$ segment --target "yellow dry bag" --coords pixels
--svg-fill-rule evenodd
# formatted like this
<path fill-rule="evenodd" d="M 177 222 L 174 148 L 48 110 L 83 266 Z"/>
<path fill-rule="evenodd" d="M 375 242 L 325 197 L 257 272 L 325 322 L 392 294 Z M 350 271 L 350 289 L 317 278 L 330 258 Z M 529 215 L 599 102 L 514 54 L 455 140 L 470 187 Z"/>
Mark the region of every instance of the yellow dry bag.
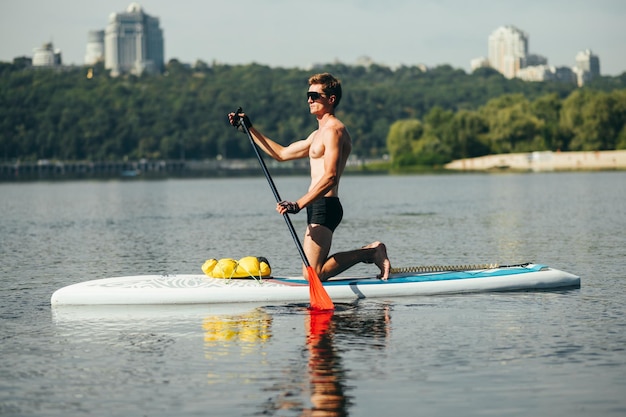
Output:
<path fill-rule="evenodd" d="M 234 278 L 266 278 L 271 276 L 271 268 L 267 259 L 263 257 L 256 257 L 248 256 L 236 261 L 231 258 L 223 258 L 219 260 L 213 259 L 207 260 L 202 266 L 202 271 L 208 276 L 214 278 L 223 278 L 227 279 Z"/>

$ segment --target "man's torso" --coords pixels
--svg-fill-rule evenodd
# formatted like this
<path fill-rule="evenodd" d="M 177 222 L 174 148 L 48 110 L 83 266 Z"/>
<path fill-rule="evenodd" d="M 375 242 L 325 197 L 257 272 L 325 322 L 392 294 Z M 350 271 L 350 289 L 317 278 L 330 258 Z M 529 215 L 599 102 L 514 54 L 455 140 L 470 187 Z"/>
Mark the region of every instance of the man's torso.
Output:
<path fill-rule="evenodd" d="M 325 156 L 329 151 L 327 147 L 336 146 L 339 150 L 337 165 L 337 176 L 340 178 L 344 170 L 348 158 L 351 151 L 351 138 L 347 129 L 338 119 L 312 133 L 312 138 L 309 153 L 311 173 L 311 187 L 318 182 L 325 172 Z M 325 197 L 338 196 L 338 183 L 335 187 L 325 194 Z M 324 144 L 324 135 L 327 139 Z M 326 130 L 331 129 L 331 131 Z"/>

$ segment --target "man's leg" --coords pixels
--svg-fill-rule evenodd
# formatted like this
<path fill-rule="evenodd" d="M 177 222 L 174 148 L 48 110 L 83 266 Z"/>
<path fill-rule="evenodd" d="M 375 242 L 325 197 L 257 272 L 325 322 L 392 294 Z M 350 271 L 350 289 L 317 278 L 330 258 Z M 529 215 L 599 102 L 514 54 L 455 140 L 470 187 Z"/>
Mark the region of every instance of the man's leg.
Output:
<path fill-rule="evenodd" d="M 380 270 L 378 277 L 384 280 L 388 279 L 391 267 L 387 254 L 385 245 L 380 242 L 374 242 L 359 249 L 334 254 L 328 258 L 319 277 L 323 281 L 337 275 L 355 265 L 359 263 L 373 263 L 377 265 Z"/>
<path fill-rule="evenodd" d="M 359 263 L 374 263 L 379 267 L 380 271 L 379 278 L 384 279 L 388 278 L 391 266 L 387 254 L 385 245 L 380 242 L 374 242 L 359 249 L 350 251 L 337 253 L 328 257 L 332 241 L 333 232 L 325 226 L 319 225 L 309 225 L 304 240 L 303 248 L 311 265 L 322 281 L 324 281 L 343 272 L 353 266 Z M 306 277 L 306 271 L 302 272 Z"/>
<path fill-rule="evenodd" d="M 323 280 L 321 274 L 331 248 L 333 232 L 327 227 L 317 224 L 309 224 L 307 227 L 303 244 L 303 249 L 309 262 L 320 278 Z M 303 265 L 303 276 L 307 276 L 306 270 Z"/>

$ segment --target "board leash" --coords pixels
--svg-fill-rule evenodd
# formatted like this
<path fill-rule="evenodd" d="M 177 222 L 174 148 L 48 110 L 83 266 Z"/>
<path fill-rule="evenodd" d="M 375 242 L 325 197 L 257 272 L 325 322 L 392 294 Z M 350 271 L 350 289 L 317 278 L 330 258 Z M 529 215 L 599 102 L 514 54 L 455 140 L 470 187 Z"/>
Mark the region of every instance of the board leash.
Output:
<path fill-rule="evenodd" d="M 391 268 L 390 274 L 411 273 L 437 272 L 454 271 L 480 270 L 501 268 L 524 267 L 528 266 L 530 262 L 525 263 L 508 265 L 500 265 L 497 263 L 482 264 L 466 265 L 452 265 L 448 266 L 444 265 L 415 266 L 395 268 Z"/>

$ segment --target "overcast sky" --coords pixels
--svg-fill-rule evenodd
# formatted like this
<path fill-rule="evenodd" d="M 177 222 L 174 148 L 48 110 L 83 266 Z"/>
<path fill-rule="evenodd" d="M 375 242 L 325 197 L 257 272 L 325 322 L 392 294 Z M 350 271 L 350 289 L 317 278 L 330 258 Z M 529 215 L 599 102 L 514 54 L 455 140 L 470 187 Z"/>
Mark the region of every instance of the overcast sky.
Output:
<path fill-rule="evenodd" d="M 308 67 L 312 64 L 338 61 L 353 65 L 361 56 L 367 56 L 377 63 L 390 66 L 424 64 L 430 67 L 445 64 L 470 72 L 470 59 L 487 55 L 487 38 L 498 26 L 513 25 L 529 34 L 529 52 L 546 56 L 551 66 L 574 66 L 576 53 L 589 48 L 599 57 L 602 75 L 619 75 L 626 70 L 626 0 L 386 0 L 144 0 L 138 2 L 147 14 L 159 18 L 164 33 L 166 61 L 173 58 L 189 64 L 199 60 L 229 64 L 256 62 L 274 67 Z M 60 49 L 65 64 L 84 64 L 88 30 L 105 29 L 110 13 L 124 11 L 132 1 L 124 0 L 0 0 L 0 61 L 11 62 L 16 56 L 32 56 L 34 48 L 50 41 Z"/>

